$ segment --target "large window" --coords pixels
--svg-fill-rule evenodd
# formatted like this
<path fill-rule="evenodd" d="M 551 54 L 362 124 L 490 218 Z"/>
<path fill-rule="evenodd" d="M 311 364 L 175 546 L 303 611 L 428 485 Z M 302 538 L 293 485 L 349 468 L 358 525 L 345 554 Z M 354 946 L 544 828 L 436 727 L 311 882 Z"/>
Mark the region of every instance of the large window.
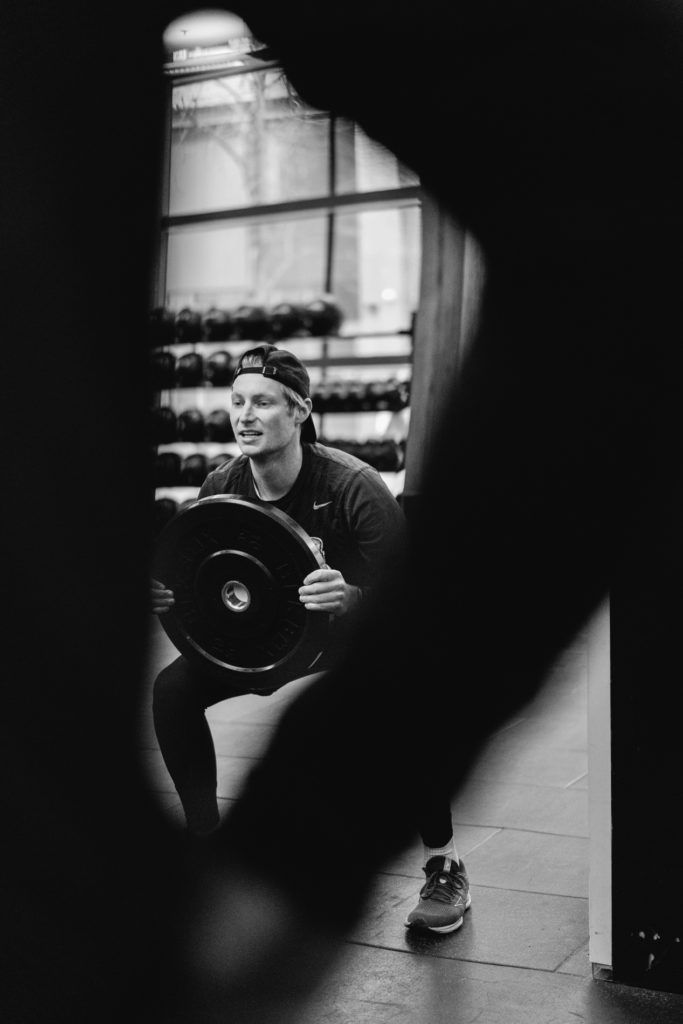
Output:
<path fill-rule="evenodd" d="M 343 311 L 342 334 L 349 337 L 409 332 L 417 302 L 420 258 L 419 187 L 416 177 L 357 127 L 309 108 L 294 94 L 278 67 L 268 65 L 258 69 L 234 70 L 192 80 L 174 81 L 170 87 L 170 127 L 167 208 L 162 222 L 165 241 L 160 303 L 175 311 L 187 306 L 200 310 L 215 306 L 236 307 L 245 303 L 270 306 L 283 301 L 307 303 L 325 293 L 332 293 Z M 367 339 L 358 338 L 361 352 L 368 353 Z"/>
<path fill-rule="evenodd" d="M 232 359 L 262 338 L 249 335 L 252 311 L 269 315 L 283 303 L 308 308 L 319 299 L 332 300 L 341 314 L 341 327 L 316 331 L 308 326 L 276 340 L 304 360 L 310 374 L 318 436 L 378 466 L 391 464 L 386 479 L 397 494 L 408 427 L 413 325 L 419 294 L 421 255 L 421 189 L 415 175 L 353 123 L 311 108 L 296 95 L 277 64 L 247 50 L 249 42 L 242 40 L 237 58 L 187 53 L 167 64 L 168 102 L 166 178 L 155 314 L 162 311 L 177 325 L 188 311 L 207 323 L 214 310 L 247 313 L 247 327 L 234 329 L 239 317 L 227 316 L 232 326 L 222 337 Z M 201 381 L 194 386 L 179 378 L 175 386 L 161 387 L 157 402 L 178 417 L 190 408 L 206 418 L 229 406 L 229 386 Z M 219 343 L 203 329 L 191 338 L 175 330 L 168 359 L 211 359 Z M 188 458 L 199 449 L 211 458 L 226 446 L 205 440 L 169 440 L 166 446 Z"/>

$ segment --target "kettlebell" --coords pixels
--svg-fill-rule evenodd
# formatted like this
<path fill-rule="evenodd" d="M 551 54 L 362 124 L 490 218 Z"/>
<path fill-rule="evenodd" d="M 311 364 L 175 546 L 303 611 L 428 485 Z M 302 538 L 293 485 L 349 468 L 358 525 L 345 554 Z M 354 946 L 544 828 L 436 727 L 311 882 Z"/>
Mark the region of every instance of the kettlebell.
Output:
<path fill-rule="evenodd" d="M 184 441 L 199 442 L 205 440 L 205 422 L 204 417 L 199 409 L 193 407 L 184 410 L 179 415 L 177 419 L 177 434 L 178 440 Z"/>
<path fill-rule="evenodd" d="M 203 383 L 204 375 L 204 360 L 200 353 L 194 352 L 190 352 L 178 357 L 176 364 L 176 382 L 178 387 L 195 387 L 199 386 Z"/>
<path fill-rule="evenodd" d="M 200 313 L 188 307 L 185 307 L 176 314 L 175 329 L 175 334 L 177 342 L 187 342 L 194 343 L 202 340 L 202 325 Z"/>
<path fill-rule="evenodd" d="M 151 432 L 153 444 L 164 444 L 171 443 L 177 439 L 177 419 L 176 414 L 171 406 L 155 406 L 151 412 Z"/>
<path fill-rule="evenodd" d="M 227 462 L 231 460 L 232 456 L 227 452 L 219 452 L 208 460 L 207 472 L 210 473 L 219 468 Z"/>
<path fill-rule="evenodd" d="M 171 389 L 175 386 L 175 379 L 176 359 L 173 353 L 162 349 L 158 349 L 153 352 L 151 357 L 150 378 L 150 382 L 153 389 L 157 391 Z"/>
<path fill-rule="evenodd" d="M 160 347 L 172 344 L 175 338 L 175 314 L 171 311 L 164 307 L 156 307 L 150 311 L 148 318 L 148 335 L 150 342 L 153 347 Z"/>
<path fill-rule="evenodd" d="M 226 442 L 234 440 L 234 435 L 228 411 L 224 409 L 216 409 L 209 414 L 206 420 L 206 424 L 207 440 L 215 442 Z"/>
<path fill-rule="evenodd" d="M 209 341 L 224 341 L 230 339 L 232 331 L 232 318 L 229 311 L 212 306 L 202 317 L 202 325 L 205 338 Z"/>
<path fill-rule="evenodd" d="M 200 487 L 206 478 L 208 462 L 206 456 L 201 453 L 194 453 L 185 457 L 182 463 L 180 473 L 180 483 L 184 486 L 195 486 Z"/>
<path fill-rule="evenodd" d="M 226 387 L 231 384 L 233 377 L 233 362 L 230 353 L 224 350 L 220 350 L 211 354 L 206 360 L 204 371 L 204 377 L 207 383 L 215 387 Z"/>
<path fill-rule="evenodd" d="M 305 326 L 311 335 L 315 337 L 330 335 L 335 335 L 339 332 L 343 319 L 342 311 L 334 299 L 330 296 L 324 296 L 313 300 L 305 305 L 303 312 Z"/>
<path fill-rule="evenodd" d="M 287 302 L 281 302 L 270 309 L 270 320 L 273 340 L 275 340 L 299 336 L 305 336 L 309 333 L 304 320 L 304 311 L 302 306 Z"/>
<path fill-rule="evenodd" d="M 272 333 L 269 315 L 264 307 L 244 304 L 232 312 L 233 331 L 233 337 L 239 340 L 250 340 L 256 342 L 270 338 Z"/>

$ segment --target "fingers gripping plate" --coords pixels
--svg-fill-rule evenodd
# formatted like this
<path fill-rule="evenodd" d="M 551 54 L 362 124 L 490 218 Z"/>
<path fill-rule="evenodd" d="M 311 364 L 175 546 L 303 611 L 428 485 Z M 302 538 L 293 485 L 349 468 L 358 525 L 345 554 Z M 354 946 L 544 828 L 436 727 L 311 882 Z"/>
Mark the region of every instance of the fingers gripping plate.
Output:
<path fill-rule="evenodd" d="M 291 517 L 263 502 L 229 494 L 199 499 L 185 507 L 166 525 L 156 540 L 153 575 L 174 592 L 175 605 L 159 619 L 169 638 L 182 654 L 241 690 L 266 693 L 313 670 L 327 644 L 330 616 L 306 610 L 299 601 L 298 590 L 306 574 L 324 565 L 317 545 Z"/>

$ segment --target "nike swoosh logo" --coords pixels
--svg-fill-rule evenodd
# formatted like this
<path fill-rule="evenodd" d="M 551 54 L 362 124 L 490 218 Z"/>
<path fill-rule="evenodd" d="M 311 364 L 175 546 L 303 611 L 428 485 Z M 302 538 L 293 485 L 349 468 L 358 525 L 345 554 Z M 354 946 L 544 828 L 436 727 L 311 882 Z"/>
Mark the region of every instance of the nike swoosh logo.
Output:
<path fill-rule="evenodd" d="M 326 501 L 328 502 L 320 503 L 314 502 L 313 505 L 313 509 L 316 510 L 327 506 L 331 504 L 333 502 L 331 501 Z"/>

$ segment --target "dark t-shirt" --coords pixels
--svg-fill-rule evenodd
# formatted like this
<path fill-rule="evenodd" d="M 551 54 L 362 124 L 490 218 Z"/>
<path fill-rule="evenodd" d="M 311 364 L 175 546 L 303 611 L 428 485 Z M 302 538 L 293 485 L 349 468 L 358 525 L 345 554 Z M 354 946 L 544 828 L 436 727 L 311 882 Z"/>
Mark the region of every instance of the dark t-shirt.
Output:
<path fill-rule="evenodd" d="M 270 504 L 286 513 L 320 544 L 326 564 L 342 573 L 346 582 L 360 588 L 365 599 L 380 580 L 382 563 L 395 553 L 404 536 L 405 522 L 402 510 L 378 471 L 350 454 L 316 443 L 303 445 L 303 463 L 295 483 L 286 495 Z M 199 492 L 199 499 L 217 494 L 236 494 L 257 500 L 249 458 L 240 454 L 209 474 Z"/>

